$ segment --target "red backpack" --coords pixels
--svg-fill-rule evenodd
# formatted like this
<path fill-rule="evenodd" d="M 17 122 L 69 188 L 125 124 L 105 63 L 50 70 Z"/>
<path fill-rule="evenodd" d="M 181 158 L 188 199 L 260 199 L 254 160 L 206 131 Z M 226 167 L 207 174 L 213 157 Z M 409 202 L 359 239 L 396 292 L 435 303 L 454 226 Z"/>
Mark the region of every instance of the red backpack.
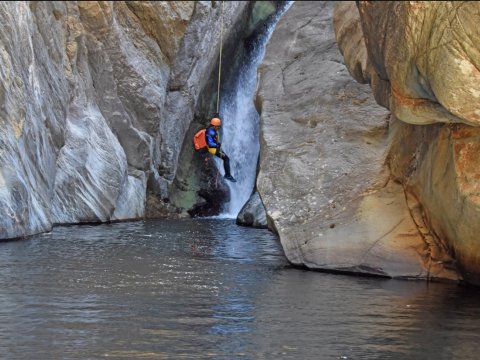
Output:
<path fill-rule="evenodd" d="M 195 134 L 193 138 L 194 147 L 196 151 L 200 150 L 206 147 L 207 146 L 205 137 L 206 129 L 202 129 L 196 133 Z"/>

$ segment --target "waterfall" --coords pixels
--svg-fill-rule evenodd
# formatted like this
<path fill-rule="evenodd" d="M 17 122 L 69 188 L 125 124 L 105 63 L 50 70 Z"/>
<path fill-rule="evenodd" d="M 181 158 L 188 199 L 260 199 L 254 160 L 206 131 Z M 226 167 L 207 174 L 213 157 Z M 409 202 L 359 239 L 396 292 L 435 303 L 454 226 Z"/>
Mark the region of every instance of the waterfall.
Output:
<path fill-rule="evenodd" d="M 227 181 L 230 191 L 231 197 L 230 201 L 224 205 L 224 211 L 221 217 L 230 218 L 236 218 L 240 210 L 252 194 L 256 179 L 256 170 L 260 147 L 259 142 L 259 116 L 254 105 L 254 100 L 257 78 L 257 69 L 265 54 L 265 48 L 276 24 L 285 11 L 294 3 L 290 1 L 279 9 L 266 26 L 263 33 L 259 34 L 253 42 L 251 49 L 242 61 L 237 78 L 232 89 L 222 90 L 220 112 L 222 119 L 222 148 L 230 159 L 232 175 L 238 181 L 234 183 Z M 216 159 L 216 164 L 223 174 L 223 167 L 220 160 Z"/>

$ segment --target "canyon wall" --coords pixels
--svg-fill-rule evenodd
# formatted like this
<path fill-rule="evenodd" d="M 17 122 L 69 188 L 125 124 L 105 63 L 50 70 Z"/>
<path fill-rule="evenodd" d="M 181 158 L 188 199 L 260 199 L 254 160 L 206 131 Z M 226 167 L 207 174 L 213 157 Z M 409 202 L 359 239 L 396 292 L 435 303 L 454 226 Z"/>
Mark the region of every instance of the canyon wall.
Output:
<path fill-rule="evenodd" d="M 169 189 L 176 172 L 180 150 L 198 104 L 200 94 L 213 75 L 218 58 L 220 38 L 221 3 L 216 1 L 176 2 L 58 2 L 0 2 L 0 238 L 13 238 L 50 230 L 53 224 L 98 222 L 143 218 L 149 211 L 152 216 L 178 211 L 168 201 Z M 225 38 L 231 37 L 251 6 L 246 2 L 226 2 L 223 9 Z"/>
<path fill-rule="evenodd" d="M 255 200 L 240 223 L 268 227 L 278 233 L 289 262 L 314 269 L 407 278 L 465 280 L 480 284 L 480 244 L 477 239 L 480 176 L 477 164 L 480 114 L 477 101 L 480 95 L 479 8 L 478 2 L 295 2 L 276 26 L 260 70 L 256 105 L 261 117 L 261 148 Z M 214 215 L 229 196 L 228 187 L 216 178 L 217 170 L 192 150 L 190 138 L 214 111 L 222 12 L 224 17 L 225 80 L 235 78 L 235 63 L 247 54 L 248 40 L 276 8 L 265 3 L 206 1 L 189 2 L 1 2 L 0 7 L 0 240 L 49 231 L 54 224 L 102 222 L 163 216 Z"/>
<path fill-rule="evenodd" d="M 442 239 L 431 233 L 429 219 L 424 216 L 422 200 L 405 190 L 405 185 L 397 174 L 401 169 L 391 169 L 392 156 L 403 155 L 395 147 L 415 143 L 414 139 L 402 140 L 402 128 L 397 119 L 379 105 L 387 96 L 380 91 L 385 82 L 369 74 L 370 67 L 359 20 L 345 23 L 335 19 L 337 29 L 340 22 L 349 32 L 344 36 L 348 45 L 343 51 L 352 55 L 352 59 L 346 56 L 347 67 L 338 47 L 333 25 L 335 5 L 331 2 L 295 2 L 278 24 L 267 47 L 265 58 L 259 70 L 259 82 L 256 102 L 261 118 L 261 139 L 260 170 L 257 181 L 257 188 L 267 211 L 269 227 L 278 233 L 287 257 L 292 264 L 313 269 L 415 279 L 460 279 L 455 263 Z M 363 83 L 378 83 L 378 91 L 373 95 L 369 85 L 358 84 L 351 76 Z M 342 16 L 357 9 L 342 8 Z"/>
<path fill-rule="evenodd" d="M 472 283 L 480 284 L 480 242 L 478 238 L 480 219 L 480 168 L 478 164 L 479 143 L 480 97 L 480 27 L 480 4 L 476 2 L 361 2 L 338 2 L 335 11 L 335 28 L 338 42 L 352 76 L 359 82 L 369 83 L 378 103 L 392 111 L 388 163 L 392 175 L 405 189 L 407 196 L 416 198 L 421 206 L 422 216 L 428 228 L 429 236 L 444 244 L 445 249 L 452 255 L 466 280 Z"/>

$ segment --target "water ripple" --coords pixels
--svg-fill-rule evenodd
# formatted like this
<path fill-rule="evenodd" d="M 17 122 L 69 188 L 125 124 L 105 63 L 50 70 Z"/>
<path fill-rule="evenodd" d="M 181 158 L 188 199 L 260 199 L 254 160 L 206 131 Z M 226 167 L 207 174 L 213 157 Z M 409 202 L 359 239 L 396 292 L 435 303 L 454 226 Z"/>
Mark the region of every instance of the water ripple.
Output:
<path fill-rule="evenodd" d="M 169 220 L 56 228 L 52 233 L 21 241 L 0 244 L 0 353 L 7 359 L 92 359 L 96 358 L 209 359 L 476 359 L 480 337 L 480 294 L 476 290 L 444 284 L 430 284 L 325 274 L 294 269 L 288 266 L 276 237 L 267 231 L 236 226 L 233 220 Z"/>

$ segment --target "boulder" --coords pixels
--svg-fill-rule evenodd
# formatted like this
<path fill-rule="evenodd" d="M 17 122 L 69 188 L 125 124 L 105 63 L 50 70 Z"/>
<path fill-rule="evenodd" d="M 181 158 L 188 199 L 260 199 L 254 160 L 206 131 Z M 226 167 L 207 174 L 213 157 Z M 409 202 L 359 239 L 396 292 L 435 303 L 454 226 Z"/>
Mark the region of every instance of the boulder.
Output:
<path fill-rule="evenodd" d="M 250 198 L 240 211 L 235 222 L 240 225 L 249 226 L 257 228 L 267 228 L 267 220 L 266 211 L 258 192 L 255 192 Z"/>

